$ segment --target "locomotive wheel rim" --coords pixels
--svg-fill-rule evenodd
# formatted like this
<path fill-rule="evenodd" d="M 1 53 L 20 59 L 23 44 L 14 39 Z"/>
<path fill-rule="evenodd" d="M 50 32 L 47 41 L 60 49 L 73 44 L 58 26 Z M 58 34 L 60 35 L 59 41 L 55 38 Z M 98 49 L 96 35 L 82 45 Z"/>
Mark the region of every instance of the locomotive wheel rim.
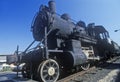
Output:
<path fill-rule="evenodd" d="M 59 77 L 59 67 L 58 63 L 54 60 L 53 59 L 49 59 L 45 61 L 44 61 L 41 66 L 40 73 L 41 78 L 43 82 L 56 82 Z"/>
<path fill-rule="evenodd" d="M 90 64 L 88 63 L 83 64 L 81 67 L 83 70 L 88 70 L 90 66 Z"/>

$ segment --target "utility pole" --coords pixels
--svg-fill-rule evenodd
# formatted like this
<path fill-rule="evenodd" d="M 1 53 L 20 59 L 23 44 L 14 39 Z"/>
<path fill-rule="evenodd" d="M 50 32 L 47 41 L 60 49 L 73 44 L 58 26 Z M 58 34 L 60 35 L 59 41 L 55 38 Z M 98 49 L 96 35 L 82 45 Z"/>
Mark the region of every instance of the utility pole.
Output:
<path fill-rule="evenodd" d="M 17 79 L 18 77 L 18 71 L 19 63 L 19 59 L 18 54 L 19 46 L 17 46 L 16 54 L 17 56 Z"/>

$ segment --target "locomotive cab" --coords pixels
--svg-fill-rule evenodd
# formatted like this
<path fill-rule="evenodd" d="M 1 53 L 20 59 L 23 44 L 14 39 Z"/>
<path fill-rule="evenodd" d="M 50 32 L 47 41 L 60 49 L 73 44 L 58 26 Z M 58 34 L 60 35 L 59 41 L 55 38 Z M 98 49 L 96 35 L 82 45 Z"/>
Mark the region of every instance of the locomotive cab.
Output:
<path fill-rule="evenodd" d="M 98 52 L 101 57 L 103 58 L 107 57 L 105 58 L 108 58 L 114 54 L 113 51 L 114 53 L 114 48 L 112 44 L 112 40 L 110 39 L 108 31 L 102 26 L 100 25 L 98 26 L 94 26 L 94 28 L 92 29 L 94 36 L 97 40 L 97 48 L 99 52 Z"/>

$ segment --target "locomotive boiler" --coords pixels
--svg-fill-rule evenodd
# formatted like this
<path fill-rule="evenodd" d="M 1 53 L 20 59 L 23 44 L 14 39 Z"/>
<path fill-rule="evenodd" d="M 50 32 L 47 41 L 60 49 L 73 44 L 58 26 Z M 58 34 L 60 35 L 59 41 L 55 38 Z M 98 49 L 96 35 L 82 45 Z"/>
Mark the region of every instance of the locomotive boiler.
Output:
<path fill-rule="evenodd" d="M 19 58 L 18 59 L 20 63 L 25 63 L 24 67 L 23 65 L 22 74 L 23 76 L 28 78 L 39 79 L 40 81 L 47 82 L 53 82 L 57 81 L 59 77 L 63 71 L 68 71 L 72 69 L 73 68 L 80 67 L 85 70 L 87 70 L 88 69 L 90 65 L 89 62 L 93 60 L 100 60 L 98 59 L 103 58 L 107 55 L 108 56 L 111 54 L 109 53 L 113 54 L 111 50 L 114 50 L 113 44 L 110 42 L 113 42 L 109 40 L 109 35 L 105 28 L 102 26 L 95 26 L 94 23 L 90 24 L 87 27 L 86 24 L 82 21 L 80 21 L 76 23 L 71 19 L 69 15 L 65 13 L 66 14 L 61 15 L 61 16 L 56 13 L 56 7 L 55 2 L 51 0 L 50 2 L 49 0 L 48 6 L 43 5 L 41 6 L 39 11 L 35 17 L 34 21 L 31 28 L 32 30 L 33 36 L 35 41 L 39 42 L 39 43 L 36 47 L 29 51 L 29 48 L 33 43 L 26 49 L 23 53 L 19 54 Z M 102 43 L 103 45 L 100 44 Z"/>

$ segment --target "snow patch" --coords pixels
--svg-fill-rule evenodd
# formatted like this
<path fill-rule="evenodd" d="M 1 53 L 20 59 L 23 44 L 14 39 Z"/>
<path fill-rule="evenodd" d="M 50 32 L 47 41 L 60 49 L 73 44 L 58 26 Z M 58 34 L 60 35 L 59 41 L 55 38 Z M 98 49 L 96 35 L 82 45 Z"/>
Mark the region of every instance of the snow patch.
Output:
<path fill-rule="evenodd" d="M 120 69 L 116 69 L 114 70 L 109 73 L 108 74 L 108 75 L 104 77 L 104 78 L 99 80 L 98 82 L 112 82 L 115 78 L 115 76 L 116 78 L 118 74 L 120 70 Z"/>

